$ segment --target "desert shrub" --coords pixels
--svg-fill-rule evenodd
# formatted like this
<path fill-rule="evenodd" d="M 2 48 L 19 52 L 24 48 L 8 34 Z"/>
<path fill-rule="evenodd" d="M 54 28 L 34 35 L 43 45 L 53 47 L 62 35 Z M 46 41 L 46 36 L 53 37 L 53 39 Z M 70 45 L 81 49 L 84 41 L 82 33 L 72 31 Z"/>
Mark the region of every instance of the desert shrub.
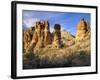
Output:
<path fill-rule="evenodd" d="M 41 59 L 39 65 L 40 63 L 39 68 L 47 68 L 52 67 L 52 62 L 47 58 L 49 57 L 46 57 Z"/>
<path fill-rule="evenodd" d="M 32 53 L 28 53 L 30 54 L 26 54 L 24 55 L 23 64 L 23 68 L 26 69 L 31 69 L 38 68 L 40 60 L 39 57 Z M 25 60 L 25 58 L 26 58 L 26 59 Z"/>
<path fill-rule="evenodd" d="M 67 44 L 63 43 L 61 44 L 61 48 L 63 48 L 67 46 L 65 45 Z"/>
<path fill-rule="evenodd" d="M 80 51 L 80 57 L 83 56 L 81 57 L 86 56 L 86 51 Z"/>
<path fill-rule="evenodd" d="M 73 59 L 72 57 L 70 61 L 72 65 L 73 66 L 89 66 L 90 64 L 90 56 L 89 54 L 88 56 L 86 51 L 82 51 L 78 52 L 81 53 L 74 56 L 73 55 Z"/>
<path fill-rule="evenodd" d="M 58 49 L 49 48 L 41 49 L 37 52 L 35 54 L 31 53 L 24 55 L 26 59 L 25 61 L 24 59 L 24 68 L 27 69 L 43 68 L 47 68 L 62 67 L 67 67 L 82 66 L 89 66 L 90 64 L 90 53 L 89 55 L 90 51 L 88 50 L 87 52 L 85 49 L 77 48 L 76 45 L 72 45 L 72 46 L 66 48 Z"/>
<path fill-rule="evenodd" d="M 28 53 L 27 55 L 27 53 L 23 56 L 26 58 L 30 60 L 34 58 L 34 54 L 32 53 Z"/>

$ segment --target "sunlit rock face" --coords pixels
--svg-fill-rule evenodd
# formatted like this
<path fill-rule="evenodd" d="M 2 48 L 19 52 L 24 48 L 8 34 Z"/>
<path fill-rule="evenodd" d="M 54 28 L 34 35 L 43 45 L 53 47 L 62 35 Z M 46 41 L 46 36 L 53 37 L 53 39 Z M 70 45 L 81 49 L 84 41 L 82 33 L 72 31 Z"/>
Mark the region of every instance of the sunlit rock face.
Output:
<path fill-rule="evenodd" d="M 26 30 L 23 34 L 23 41 L 24 49 L 27 49 L 30 43 L 31 39 L 30 35 Z"/>
<path fill-rule="evenodd" d="M 84 41 L 89 34 L 87 34 L 91 32 L 90 31 L 88 27 L 87 23 L 84 19 L 83 17 L 78 24 L 77 27 L 76 38 L 76 42 L 80 42 Z"/>
<path fill-rule="evenodd" d="M 36 22 L 34 33 L 32 37 L 32 39 L 30 43 L 29 48 L 27 48 L 27 51 L 32 51 L 33 53 L 34 48 L 40 48 L 44 46 L 43 42 L 44 36 L 44 24 L 42 22 L 38 21 L 39 22 Z"/>
<path fill-rule="evenodd" d="M 49 23 L 46 19 L 46 21 L 44 21 L 44 27 L 45 25 L 44 34 L 44 46 L 46 46 L 52 43 L 52 39 L 49 27 Z"/>
<path fill-rule="evenodd" d="M 38 22 L 37 25 L 37 40 L 38 38 L 35 48 L 39 48 L 43 47 L 43 40 L 44 34 L 43 33 L 44 27 L 42 23 L 40 22 Z"/>
<path fill-rule="evenodd" d="M 31 27 L 27 30 L 23 31 L 23 49 L 26 50 L 27 50 L 27 49 L 29 46 L 32 39 L 32 37 L 34 33 L 34 27 Z"/>
<path fill-rule="evenodd" d="M 49 22 L 46 20 L 44 21 L 37 21 L 35 26 L 33 30 L 33 28 L 29 28 L 29 31 L 25 32 L 24 30 L 24 40 L 25 38 L 24 43 L 24 47 L 26 48 L 24 48 L 28 54 L 29 51 L 33 51 L 35 47 L 35 49 L 37 49 L 45 47 L 50 44 L 52 44 L 52 37 L 50 36 L 52 36 L 50 32 L 49 26 Z M 34 32 L 31 31 L 34 30 Z M 28 37 L 28 41 L 27 39 Z"/>
<path fill-rule="evenodd" d="M 61 31 L 61 26 L 59 24 L 55 24 L 54 29 L 54 31 L 53 36 L 54 34 L 53 40 L 53 44 L 52 44 L 54 48 L 60 48 L 61 44 L 61 33 L 60 29 Z"/>
<path fill-rule="evenodd" d="M 53 49 L 58 48 L 60 48 L 62 45 L 62 38 L 64 38 L 63 41 L 64 45 L 69 46 L 70 46 L 78 42 L 82 42 L 83 41 L 87 38 L 90 38 L 90 36 L 87 36 L 90 34 L 90 30 L 89 26 L 90 27 L 88 23 L 82 18 L 79 22 L 77 26 L 77 30 L 75 38 L 75 39 L 74 41 L 74 37 L 69 33 L 62 31 L 61 30 L 61 25 L 59 24 L 55 24 L 54 26 L 54 30 L 51 34 L 50 29 L 50 28 L 48 20 L 41 21 L 37 21 L 35 26 L 33 27 L 31 27 L 27 30 L 23 32 L 23 47 L 26 53 L 32 53 L 30 52 L 34 53 L 34 50 L 37 50 L 41 48 L 48 48 L 46 47 L 51 48 L 55 48 Z"/>

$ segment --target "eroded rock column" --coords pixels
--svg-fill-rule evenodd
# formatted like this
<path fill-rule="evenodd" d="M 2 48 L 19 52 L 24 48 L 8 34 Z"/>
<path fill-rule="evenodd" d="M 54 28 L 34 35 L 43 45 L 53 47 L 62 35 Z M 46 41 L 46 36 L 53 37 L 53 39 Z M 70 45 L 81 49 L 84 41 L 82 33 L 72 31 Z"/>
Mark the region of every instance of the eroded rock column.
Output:
<path fill-rule="evenodd" d="M 87 28 L 87 24 L 85 20 L 84 19 L 83 17 L 78 24 L 77 27 L 76 38 L 76 42 L 80 42 L 84 40 L 87 35 L 86 32 L 87 34 L 88 29 Z"/>
<path fill-rule="evenodd" d="M 61 31 L 61 26 L 59 24 L 55 24 L 54 27 L 54 35 L 53 33 L 54 36 L 53 41 L 53 45 L 52 43 L 53 48 L 60 48 L 61 46 L 61 33 L 60 29 Z"/>
<path fill-rule="evenodd" d="M 49 27 L 49 23 L 46 19 L 46 21 L 44 21 L 44 28 L 45 26 L 44 33 L 44 45 L 47 46 L 47 45 L 52 43 L 52 40 L 50 31 Z"/>
<path fill-rule="evenodd" d="M 44 38 L 44 27 L 43 23 L 39 22 L 38 23 L 37 27 L 38 25 L 37 32 L 38 41 L 35 48 L 38 48 L 36 49 L 44 47 L 44 42 L 43 44 Z"/>

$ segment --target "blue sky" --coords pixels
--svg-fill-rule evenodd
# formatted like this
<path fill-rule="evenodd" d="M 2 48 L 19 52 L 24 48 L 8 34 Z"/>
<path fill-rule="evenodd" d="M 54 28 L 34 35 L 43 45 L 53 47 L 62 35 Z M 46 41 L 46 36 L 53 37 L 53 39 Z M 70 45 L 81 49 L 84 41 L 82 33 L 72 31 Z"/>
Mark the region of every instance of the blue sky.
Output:
<path fill-rule="evenodd" d="M 89 13 L 82 13 L 68 12 L 54 12 L 48 11 L 50 12 L 44 11 L 39 11 L 27 10 L 23 10 L 23 27 L 29 27 L 34 26 L 36 21 L 43 20 L 48 20 L 50 25 L 50 28 L 51 32 L 52 32 L 54 28 L 54 24 L 60 24 L 61 25 L 61 29 L 64 29 L 69 32 L 73 34 L 77 33 L 76 32 L 76 27 L 81 18 L 83 18 L 89 22 L 90 24 L 91 16 Z"/>

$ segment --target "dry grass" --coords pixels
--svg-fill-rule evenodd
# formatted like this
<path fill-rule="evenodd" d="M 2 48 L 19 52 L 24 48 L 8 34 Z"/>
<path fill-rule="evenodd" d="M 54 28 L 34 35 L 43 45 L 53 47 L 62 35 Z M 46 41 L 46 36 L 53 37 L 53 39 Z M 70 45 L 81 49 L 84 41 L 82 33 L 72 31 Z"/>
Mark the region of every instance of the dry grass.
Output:
<path fill-rule="evenodd" d="M 91 55 L 90 52 L 91 54 L 90 49 L 90 44 L 89 40 L 85 40 L 87 41 L 84 41 L 84 43 L 78 43 L 71 46 L 57 49 L 49 48 L 42 48 L 38 50 L 35 51 L 34 54 L 32 53 L 24 55 L 24 59 L 23 61 L 24 63 L 23 68 L 26 69 L 41 68 L 50 68 L 54 67 L 52 68 L 57 67 L 67 67 L 82 66 L 89 66 L 90 64 L 90 59 L 91 61 L 90 56 Z"/>

